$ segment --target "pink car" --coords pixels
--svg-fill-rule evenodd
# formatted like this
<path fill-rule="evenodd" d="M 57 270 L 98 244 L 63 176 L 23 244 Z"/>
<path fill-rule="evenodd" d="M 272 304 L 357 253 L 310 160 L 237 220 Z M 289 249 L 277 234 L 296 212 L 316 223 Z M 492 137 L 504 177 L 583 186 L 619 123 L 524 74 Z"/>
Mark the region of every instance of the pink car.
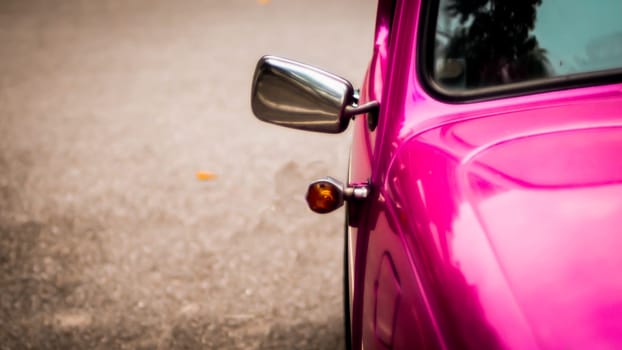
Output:
<path fill-rule="evenodd" d="M 347 346 L 356 349 L 622 349 L 622 0 L 565 1 L 543 0 L 379 0 L 373 55 L 360 94 L 345 80 L 313 67 L 268 55 L 259 61 L 253 83 L 252 108 L 257 118 L 283 126 L 321 132 L 341 133 L 353 119 L 353 138 L 350 169 L 345 185 L 329 177 L 311 183 L 306 197 L 312 209 L 324 214 L 347 202 L 344 287 Z"/>

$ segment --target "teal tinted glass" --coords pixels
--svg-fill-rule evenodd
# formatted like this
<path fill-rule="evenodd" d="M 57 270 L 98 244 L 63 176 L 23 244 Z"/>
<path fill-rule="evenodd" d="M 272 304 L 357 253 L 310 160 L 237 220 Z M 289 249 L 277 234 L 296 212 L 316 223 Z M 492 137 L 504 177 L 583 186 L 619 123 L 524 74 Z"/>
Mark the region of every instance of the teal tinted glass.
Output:
<path fill-rule="evenodd" d="M 474 89 L 535 80 L 622 68 L 622 0 L 440 0 L 436 25 L 433 77 L 443 88 L 457 90 Z"/>

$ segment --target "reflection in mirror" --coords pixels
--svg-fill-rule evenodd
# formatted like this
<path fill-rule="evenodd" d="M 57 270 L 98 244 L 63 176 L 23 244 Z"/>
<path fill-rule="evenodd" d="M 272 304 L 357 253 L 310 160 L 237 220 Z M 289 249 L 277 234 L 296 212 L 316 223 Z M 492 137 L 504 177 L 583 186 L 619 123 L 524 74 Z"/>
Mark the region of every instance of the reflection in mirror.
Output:
<path fill-rule="evenodd" d="M 622 11 L 622 0 L 594 0 L 590 1 L 570 0 L 563 1 L 547 0 L 440 0 L 436 25 L 433 74 L 436 81 L 446 89 L 473 89 L 558 76 L 622 68 L 622 22 L 618 19 Z"/>

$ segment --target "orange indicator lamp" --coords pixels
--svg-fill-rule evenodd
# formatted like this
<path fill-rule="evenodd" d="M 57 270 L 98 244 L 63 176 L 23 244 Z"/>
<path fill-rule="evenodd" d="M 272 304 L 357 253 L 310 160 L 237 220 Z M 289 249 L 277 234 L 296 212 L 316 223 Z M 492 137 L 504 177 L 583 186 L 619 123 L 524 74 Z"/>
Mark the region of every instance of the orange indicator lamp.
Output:
<path fill-rule="evenodd" d="M 337 209 L 343 205 L 344 201 L 363 200 L 368 197 L 370 190 L 369 183 L 361 184 L 345 187 L 343 183 L 329 176 L 313 181 L 309 186 L 306 197 L 307 204 L 312 211 L 323 214 L 331 212 Z"/>
<path fill-rule="evenodd" d="M 310 184 L 307 192 L 306 199 L 310 209 L 318 213 L 328 213 L 342 206 L 344 201 L 343 194 L 343 185 L 331 178 L 327 177 L 316 181 Z"/>

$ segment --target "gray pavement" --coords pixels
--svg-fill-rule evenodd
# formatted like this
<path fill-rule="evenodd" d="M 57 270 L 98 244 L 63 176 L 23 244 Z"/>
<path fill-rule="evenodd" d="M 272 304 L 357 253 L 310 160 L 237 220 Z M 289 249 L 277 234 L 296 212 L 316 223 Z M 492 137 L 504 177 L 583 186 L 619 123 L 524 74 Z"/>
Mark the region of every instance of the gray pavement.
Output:
<path fill-rule="evenodd" d="M 311 134 L 262 124 L 253 118 L 249 106 L 250 82 L 256 59 L 266 52 L 312 63 L 352 80 L 359 86 L 370 54 L 375 5 L 373 1 L 246 1 L 81 0 L 35 1 L 1 0 L 0 5 L 0 349 L 337 349 L 342 347 L 341 271 L 343 210 L 323 217 L 310 213 L 302 200 L 307 182 L 323 175 L 345 176 L 350 135 Z M 201 169 L 218 174 L 212 181 L 198 182 L 194 174 Z"/>

